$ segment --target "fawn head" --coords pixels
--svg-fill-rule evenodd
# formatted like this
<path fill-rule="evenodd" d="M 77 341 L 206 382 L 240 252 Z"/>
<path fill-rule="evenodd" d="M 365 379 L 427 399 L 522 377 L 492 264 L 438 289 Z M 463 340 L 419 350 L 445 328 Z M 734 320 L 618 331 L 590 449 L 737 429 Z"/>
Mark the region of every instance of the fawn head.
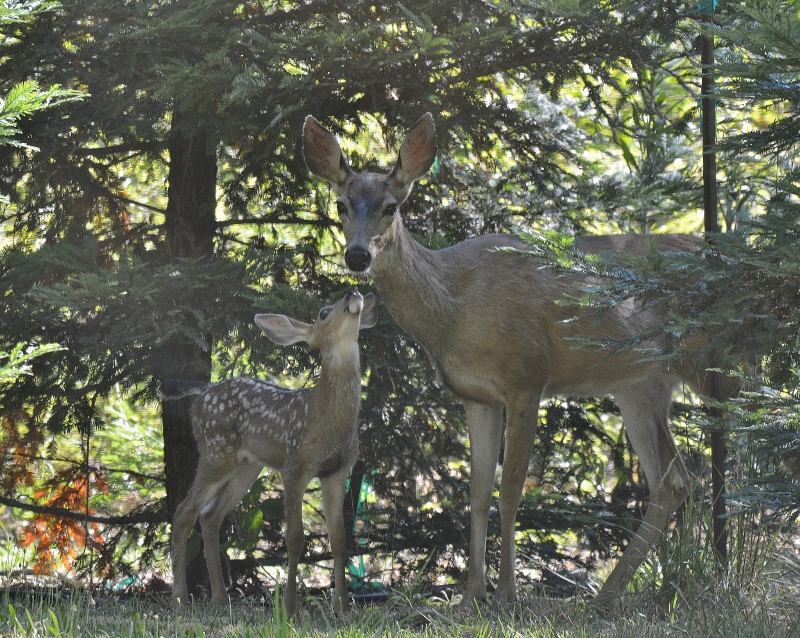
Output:
<path fill-rule="evenodd" d="M 314 323 L 306 323 L 280 314 L 259 314 L 255 316 L 255 322 L 272 341 L 282 345 L 287 345 L 303 341 L 323 352 L 323 356 L 340 348 L 348 348 L 357 341 L 359 330 L 374 326 L 377 321 L 377 310 L 375 296 L 371 293 L 363 296 L 357 291 L 348 292 L 338 303 L 321 308 Z"/>
<path fill-rule="evenodd" d="M 303 132 L 303 152 L 306 164 L 310 172 L 330 183 L 337 195 L 337 208 L 346 239 L 345 263 L 353 272 L 366 272 L 376 254 L 384 243 L 379 240 L 388 233 L 398 215 L 398 209 L 408 196 L 415 182 L 427 172 L 435 159 L 437 151 L 435 130 L 432 114 L 426 113 L 408 131 L 401 145 L 394 169 L 388 174 L 367 172 L 359 173 L 352 170 L 334 135 L 328 131 L 311 115 L 306 117 Z"/>

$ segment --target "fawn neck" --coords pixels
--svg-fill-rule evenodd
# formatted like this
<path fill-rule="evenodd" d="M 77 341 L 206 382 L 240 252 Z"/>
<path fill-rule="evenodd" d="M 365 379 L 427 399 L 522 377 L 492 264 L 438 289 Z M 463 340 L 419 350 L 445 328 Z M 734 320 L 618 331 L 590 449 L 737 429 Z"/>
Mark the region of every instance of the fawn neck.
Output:
<path fill-rule="evenodd" d="M 358 342 L 349 344 L 324 353 L 321 373 L 309 397 L 310 409 L 320 410 L 322 414 L 329 415 L 327 420 L 333 420 L 345 427 L 351 428 L 356 421 L 361 395 L 361 378 Z"/>

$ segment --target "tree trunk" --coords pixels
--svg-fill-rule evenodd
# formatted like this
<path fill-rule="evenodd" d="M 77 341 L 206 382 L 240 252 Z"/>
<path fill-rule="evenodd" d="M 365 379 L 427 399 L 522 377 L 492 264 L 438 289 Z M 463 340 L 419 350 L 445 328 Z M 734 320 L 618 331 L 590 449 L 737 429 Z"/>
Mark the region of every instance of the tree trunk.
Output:
<path fill-rule="evenodd" d="M 191 114 L 177 111 L 173 114 L 172 129 L 169 146 L 168 199 L 165 224 L 168 256 L 172 258 L 212 258 L 214 245 L 217 165 L 215 148 L 207 133 L 191 129 L 196 122 Z M 199 457 L 191 426 L 190 410 L 191 398 L 163 402 L 162 416 L 164 444 L 164 459 L 168 513 L 171 521 L 177 507 L 185 498 L 193 481 Z M 161 378 L 181 380 L 209 382 L 211 373 L 211 352 L 202 350 L 191 339 L 175 339 L 163 348 Z M 187 576 L 190 593 L 208 584 L 205 562 L 201 551 L 190 564 Z M 211 343 L 211 336 L 206 336 L 205 343 Z"/>

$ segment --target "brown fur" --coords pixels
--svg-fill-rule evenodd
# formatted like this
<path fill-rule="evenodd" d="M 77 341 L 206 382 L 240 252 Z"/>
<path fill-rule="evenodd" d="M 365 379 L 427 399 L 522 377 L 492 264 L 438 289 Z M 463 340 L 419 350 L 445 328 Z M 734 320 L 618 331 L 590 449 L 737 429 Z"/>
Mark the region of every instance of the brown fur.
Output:
<path fill-rule="evenodd" d="M 506 439 L 500 496 L 501 532 L 501 561 L 496 593 L 498 600 L 511 600 L 516 596 L 514 532 L 516 515 L 532 449 L 541 398 L 556 395 L 583 396 L 613 395 L 622 413 L 627 433 L 651 487 L 650 503 L 643 522 L 599 594 L 599 599 L 612 599 L 623 594 L 632 577 L 688 492 L 690 480 L 670 430 L 669 413 L 674 386 L 686 377 L 702 393 L 694 360 L 667 365 L 650 361 L 630 349 L 615 355 L 579 345 L 578 338 L 635 338 L 655 317 L 628 302 L 603 315 L 567 321 L 575 311 L 556 302 L 581 293 L 581 279 L 555 274 L 532 257 L 496 250 L 503 247 L 528 248 L 519 238 L 505 234 L 478 236 L 437 252 L 422 247 L 406 232 L 398 209 L 418 179 L 426 173 L 436 156 L 435 130 L 431 114 L 426 114 L 409 130 L 401 146 L 395 168 L 388 174 L 353 172 L 340 150 L 336 139 L 311 116 L 306 117 L 303 150 L 309 170 L 333 185 L 347 244 L 344 259 L 351 270 L 371 275 L 382 298 L 399 325 L 425 348 L 443 383 L 461 398 L 465 407 L 471 444 L 471 532 L 469 568 L 463 603 L 486 597 L 485 552 L 488 514 L 494 483 L 505 411 Z M 578 247 L 588 253 L 623 251 L 643 254 L 647 249 L 692 250 L 699 241 L 687 236 L 628 236 L 580 237 Z"/>
<path fill-rule="evenodd" d="M 323 505 L 334 561 L 334 578 L 337 608 L 344 610 L 349 605 L 345 585 L 345 533 L 343 515 L 344 484 L 358 453 L 358 417 L 361 395 L 358 337 L 359 330 L 373 326 L 377 318 L 374 296 L 349 293 L 335 305 L 322 308 L 316 322 L 310 325 L 281 315 L 259 314 L 254 320 L 275 343 L 286 344 L 305 341 L 322 352 L 323 364 L 321 375 L 313 389 L 292 390 L 256 379 L 236 378 L 210 385 L 194 402 L 192 426 L 201 456 L 192 489 L 176 511 L 172 527 L 173 601 L 178 606 L 187 604 L 186 548 L 189 535 L 199 513 L 212 593 L 212 605 L 227 606 L 228 602 L 220 563 L 219 530 L 225 515 L 240 502 L 265 466 L 282 473 L 286 516 L 286 538 L 289 560 L 284 606 L 289 617 L 297 611 L 296 572 L 303 546 L 302 503 L 304 491 L 313 477 L 320 477 Z"/>

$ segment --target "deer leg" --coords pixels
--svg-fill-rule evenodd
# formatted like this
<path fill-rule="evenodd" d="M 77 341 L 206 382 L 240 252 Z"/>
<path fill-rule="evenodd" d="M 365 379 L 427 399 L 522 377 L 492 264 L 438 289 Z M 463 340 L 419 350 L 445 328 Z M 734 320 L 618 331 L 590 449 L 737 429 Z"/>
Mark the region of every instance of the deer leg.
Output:
<path fill-rule="evenodd" d="M 539 395 L 536 399 L 520 402 L 509 402 L 506 411 L 505 449 L 502 469 L 500 495 L 501 535 L 501 560 L 495 599 L 502 603 L 514 601 L 516 594 L 515 567 L 515 528 L 516 518 L 528 470 L 536 433 L 539 405 Z"/>
<path fill-rule="evenodd" d="M 466 607 L 471 605 L 473 600 L 483 600 L 486 596 L 486 582 L 485 559 L 488 520 L 502 436 L 502 404 L 489 405 L 468 401 L 464 402 L 469 434 L 471 454 L 470 463 L 470 497 L 471 519 L 470 547 L 467 582 L 461 604 Z"/>
<path fill-rule="evenodd" d="M 309 480 L 301 481 L 285 472 L 283 476 L 284 488 L 284 507 L 286 519 L 285 539 L 288 556 L 287 581 L 283 602 L 287 617 L 292 618 L 297 612 L 297 570 L 304 543 L 304 534 L 302 516 L 303 495 Z"/>
<path fill-rule="evenodd" d="M 650 490 L 650 500 L 643 520 L 622 556 L 604 584 L 596 599 L 601 602 L 612 601 L 622 596 L 639 567 L 667 526 L 672 515 L 685 499 L 689 490 L 690 476 L 683 463 L 670 428 L 669 415 L 674 384 L 667 375 L 660 375 L 615 395 L 630 442 L 647 479 Z"/>
<path fill-rule="evenodd" d="M 216 607 L 226 607 L 229 602 L 221 565 L 221 552 L 219 539 L 221 526 L 225 517 L 242 499 L 247 493 L 263 468 L 262 464 L 243 464 L 236 467 L 235 471 L 223 488 L 219 490 L 213 499 L 206 504 L 201 511 L 200 518 L 204 548 L 204 554 L 209 574 L 212 598 L 212 605 Z"/>
<path fill-rule="evenodd" d="M 197 498 L 190 492 L 186 499 L 177 507 L 172 524 L 172 541 L 171 545 L 173 580 L 172 600 L 174 606 L 178 607 L 187 605 L 189 601 L 186 569 L 187 565 L 186 552 L 189 535 L 202 505 Z"/>
<path fill-rule="evenodd" d="M 223 486 L 227 477 L 222 473 L 222 480 L 208 480 L 216 474 L 220 475 L 216 468 L 212 468 L 204 464 L 201 459 L 195 479 L 186 497 L 177 508 L 173 518 L 172 527 L 172 541 L 171 545 L 173 576 L 173 605 L 178 606 L 185 606 L 189 600 L 186 576 L 186 552 L 189 536 L 200 511 L 207 502 L 213 499 L 216 494 Z"/>
<path fill-rule="evenodd" d="M 344 612 L 348 610 L 349 600 L 346 587 L 345 574 L 346 550 L 346 535 L 343 511 L 343 505 L 345 493 L 345 481 L 350 468 L 346 467 L 340 471 L 323 479 L 320 479 L 322 494 L 323 511 L 327 526 L 334 563 L 334 608 L 336 612 Z"/>

